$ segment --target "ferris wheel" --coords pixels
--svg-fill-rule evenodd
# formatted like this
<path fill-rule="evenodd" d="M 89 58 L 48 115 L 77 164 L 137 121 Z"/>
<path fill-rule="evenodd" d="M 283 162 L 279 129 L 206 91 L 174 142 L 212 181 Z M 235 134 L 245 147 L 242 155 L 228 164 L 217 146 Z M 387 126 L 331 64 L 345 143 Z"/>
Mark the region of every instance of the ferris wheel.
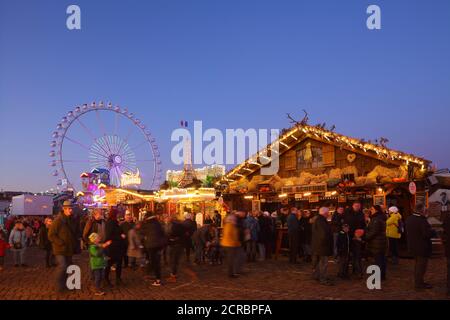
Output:
<path fill-rule="evenodd" d="M 123 176 L 139 176 L 139 188 L 152 190 L 160 185 L 162 178 L 162 172 L 159 148 L 148 127 L 125 108 L 115 106 L 111 103 L 104 105 L 102 101 L 98 104 L 94 103 L 76 107 L 67 113 L 57 125 L 52 135 L 51 148 L 49 155 L 51 159 L 52 175 L 57 178 L 58 189 L 64 190 L 68 189 L 79 190 L 81 173 L 100 169 L 109 171 L 110 185 L 118 187 L 123 186 Z"/>

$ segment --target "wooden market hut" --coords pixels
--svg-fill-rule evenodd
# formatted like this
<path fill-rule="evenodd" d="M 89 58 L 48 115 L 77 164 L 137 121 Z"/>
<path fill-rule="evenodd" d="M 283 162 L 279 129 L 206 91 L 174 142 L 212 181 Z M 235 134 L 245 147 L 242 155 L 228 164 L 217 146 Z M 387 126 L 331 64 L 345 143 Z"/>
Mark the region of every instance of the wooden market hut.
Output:
<path fill-rule="evenodd" d="M 431 161 L 409 154 L 387 148 L 384 139 L 376 143 L 353 138 L 336 133 L 321 126 L 315 126 L 299 123 L 286 131 L 274 142 L 253 156 L 226 173 L 222 181 L 224 185 L 223 199 L 231 209 L 242 209 L 247 210 L 258 209 L 272 212 L 286 205 L 294 205 L 300 208 L 316 210 L 323 205 L 331 206 L 331 212 L 338 204 L 347 205 L 356 200 L 361 201 L 366 208 L 375 203 L 387 206 L 397 205 L 404 216 L 408 216 L 417 201 L 427 202 L 427 189 L 426 178 L 429 172 Z M 279 169 L 277 174 L 270 176 L 261 176 L 261 168 L 269 166 L 276 155 L 279 155 Z M 262 157 L 265 161 L 263 166 Z"/>

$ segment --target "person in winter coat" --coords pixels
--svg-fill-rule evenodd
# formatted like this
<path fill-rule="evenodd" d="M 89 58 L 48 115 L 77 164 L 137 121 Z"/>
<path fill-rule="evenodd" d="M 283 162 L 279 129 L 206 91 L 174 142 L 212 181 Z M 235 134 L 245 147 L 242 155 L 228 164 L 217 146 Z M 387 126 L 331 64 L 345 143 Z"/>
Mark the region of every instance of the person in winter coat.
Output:
<path fill-rule="evenodd" d="M 271 249 L 272 223 L 272 218 L 271 220 L 270 215 L 267 211 L 258 217 L 259 229 L 258 240 L 258 244 L 260 256 L 260 260 L 262 261 L 266 259 L 271 259 L 271 253 L 272 247 Z"/>
<path fill-rule="evenodd" d="M 39 245 L 40 249 L 44 250 L 46 254 L 45 253 L 45 258 L 46 268 L 49 268 L 54 266 L 55 265 L 54 260 L 54 256 L 52 250 L 52 245 L 49 239 L 48 238 L 48 233 L 50 228 L 53 221 L 52 218 L 46 218 L 43 225 L 41 227 L 39 231 Z"/>
<path fill-rule="evenodd" d="M 127 251 L 128 243 L 128 235 L 129 231 L 135 227 L 135 222 L 134 224 L 132 213 L 128 210 L 126 210 L 124 218 L 125 220 L 120 225 L 121 230 L 122 228 L 122 233 L 126 235 L 125 244 L 125 249 L 124 247 L 125 252 Z M 127 268 L 129 264 L 128 255 L 124 253 L 123 260 L 123 264 L 124 268 Z"/>
<path fill-rule="evenodd" d="M 224 224 L 223 237 L 221 241 L 221 245 L 225 249 L 227 264 L 228 276 L 232 278 L 237 278 L 241 271 L 243 259 L 242 258 L 242 246 L 244 238 L 243 232 L 243 225 L 241 220 L 245 216 L 245 212 L 236 212 L 228 215 L 225 219 Z"/>
<path fill-rule="evenodd" d="M 151 262 L 147 268 L 147 275 L 151 275 L 150 274 L 153 269 L 156 280 L 151 284 L 156 287 L 161 286 L 161 252 L 167 244 L 167 240 L 166 235 L 163 229 L 161 224 L 157 218 L 156 214 L 152 212 L 147 212 L 145 215 L 144 221 L 141 228 L 141 235 L 143 239 L 144 248 L 147 252 Z"/>
<path fill-rule="evenodd" d="M 296 207 L 291 208 L 289 216 L 287 218 L 288 235 L 289 243 L 289 262 L 294 264 L 297 263 L 297 258 L 299 251 L 299 213 Z"/>
<path fill-rule="evenodd" d="M 312 227 L 312 248 L 313 278 L 318 281 L 323 285 L 333 285 L 327 277 L 328 257 L 333 254 L 333 237 L 331 228 L 327 221 L 329 214 L 329 210 L 326 206 L 319 209 L 319 214 L 312 219 L 313 224 Z"/>
<path fill-rule="evenodd" d="M 386 234 L 392 259 L 392 263 L 395 265 L 398 264 L 398 259 L 399 255 L 398 250 L 398 242 L 401 237 L 402 230 L 403 226 L 402 217 L 397 207 L 394 206 L 389 208 L 389 217 L 386 222 Z"/>
<path fill-rule="evenodd" d="M 222 225 L 222 217 L 220 213 L 218 212 L 220 211 L 215 210 L 214 213 L 213 219 L 213 223 L 216 228 L 220 228 Z"/>
<path fill-rule="evenodd" d="M 445 253 L 447 260 L 447 296 L 450 296 L 450 212 L 446 212 L 445 216 L 443 218 L 443 231 L 444 229 L 443 236 L 443 242 L 445 249 Z"/>
<path fill-rule="evenodd" d="M 143 257 L 143 249 L 144 247 L 139 233 L 142 225 L 140 222 L 135 224 L 135 227 L 129 230 L 127 240 L 128 238 L 127 256 L 132 270 L 136 270 L 138 264 Z"/>
<path fill-rule="evenodd" d="M 341 230 L 342 230 L 342 226 L 344 223 L 345 212 L 345 208 L 342 206 L 338 206 L 335 212 L 332 217 L 331 223 L 333 234 L 333 240 L 334 244 L 333 253 L 335 260 L 338 256 L 337 243 L 338 236 Z"/>
<path fill-rule="evenodd" d="M 376 265 L 380 267 L 381 273 L 381 279 L 384 280 L 386 279 L 386 251 L 387 247 L 386 228 L 386 217 L 380 206 L 376 205 L 371 208 L 371 218 L 370 222 L 368 226 L 365 240 L 367 241 L 367 248 L 368 250 L 374 258 Z"/>
<path fill-rule="evenodd" d="M 95 233 L 100 237 L 100 242 L 104 242 L 105 238 L 105 229 L 106 225 L 103 214 L 102 209 L 95 209 L 92 215 L 92 217 L 88 219 L 83 230 L 82 237 L 83 241 L 86 245 L 90 243 L 88 238 L 90 234 Z"/>
<path fill-rule="evenodd" d="M 365 243 L 363 239 L 363 238 L 365 231 L 362 229 L 357 229 L 351 243 L 352 265 L 352 269 L 353 274 L 361 279 L 363 277 L 362 260 L 363 250 Z"/>
<path fill-rule="evenodd" d="M 432 231 L 431 227 L 427 220 L 424 204 L 416 204 L 415 211 L 406 221 L 406 229 L 408 248 L 410 254 L 414 257 L 415 261 L 414 281 L 416 290 L 426 289 L 430 289 L 433 287 L 424 281 L 424 277 L 427 269 L 428 261 L 432 252 L 432 242 L 431 244 Z"/>
<path fill-rule="evenodd" d="M 311 247 L 312 235 L 311 212 L 308 210 L 304 210 L 302 214 L 302 218 L 300 219 L 299 224 L 301 231 L 300 236 L 301 234 L 301 238 L 300 240 L 303 252 L 305 262 L 310 263 L 312 259 L 311 260 L 312 252 Z"/>
<path fill-rule="evenodd" d="M 193 247 L 193 243 L 192 238 L 193 235 L 197 229 L 197 224 L 196 222 L 192 220 L 192 214 L 188 213 L 185 213 L 184 218 L 185 216 L 185 219 L 183 223 L 185 231 L 185 235 L 184 240 L 186 259 L 187 263 L 190 263 L 190 253 Z"/>
<path fill-rule="evenodd" d="M 3 232 L 0 232 L 0 271 L 2 271 L 4 267 L 5 261 L 6 250 L 10 248 L 11 247 L 9 243 L 5 241 Z"/>
<path fill-rule="evenodd" d="M 108 257 L 108 261 L 107 265 L 105 269 L 105 279 L 106 283 L 109 287 L 113 287 L 110 281 L 110 275 L 111 269 L 114 264 L 115 268 L 115 282 L 117 286 L 122 284 L 122 278 L 121 280 L 122 270 L 122 265 L 123 257 L 125 254 L 125 242 L 126 237 L 117 220 L 117 210 L 113 208 L 109 211 L 108 218 L 105 225 L 105 235 L 104 242 L 112 242 L 105 251 L 106 256 Z"/>
<path fill-rule="evenodd" d="M 174 215 L 171 220 L 169 227 L 168 239 L 170 268 L 171 271 L 169 279 L 170 282 L 176 282 L 177 278 L 177 273 L 181 256 L 183 252 L 185 241 L 185 228 L 182 222 L 178 219 L 176 215 Z"/>
<path fill-rule="evenodd" d="M 88 248 L 89 252 L 90 259 L 89 260 L 90 264 L 90 268 L 93 274 L 94 281 L 96 290 L 94 294 L 97 296 L 101 296 L 106 293 L 102 290 L 101 284 L 105 277 L 105 269 L 107 266 L 107 262 L 105 257 L 104 250 L 111 245 L 112 241 L 110 240 L 105 243 L 100 243 L 100 237 L 97 233 L 93 233 L 89 236 L 90 244 Z"/>
<path fill-rule="evenodd" d="M 244 224 L 245 228 L 249 230 L 250 237 L 246 242 L 246 248 L 247 258 L 248 262 L 256 262 L 258 236 L 260 231 L 260 229 L 258 219 L 257 219 L 259 212 L 255 211 L 248 215 L 246 219 Z"/>
<path fill-rule="evenodd" d="M 204 252 L 206 245 L 211 239 L 211 227 L 213 227 L 209 224 L 204 224 L 204 225 L 196 230 L 193 235 L 192 238 L 194 244 L 195 252 L 195 263 L 198 264 L 202 264 L 204 261 Z"/>
<path fill-rule="evenodd" d="M 349 226 L 346 224 L 344 224 L 341 231 L 339 232 L 337 242 L 337 248 L 339 261 L 338 272 L 338 276 L 342 279 L 349 279 L 348 273 L 350 253 L 351 244 L 351 240 L 349 234 Z"/>
<path fill-rule="evenodd" d="M 72 264 L 72 258 L 76 251 L 76 243 L 77 239 L 76 234 L 76 227 L 74 222 L 71 218 L 73 211 L 71 201 L 67 200 L 63 203 L 63 212 L 58 215 L 51 225 L 47 236 L 52 244 L 52 249 L 57 263 L 56 276 L 56 282 L 57 292 L 61 293 L 66 290 L 67 271 L 67 267 Z"/>
<path fill-rule="evenodd" d="M 357 202 L 353 203 L 352 207 L 345 212 L 343 221 L 344 223 L 349 225 L 350 229 L 350 236 L 353 237 L 354 235 L 354 231 L 357 229 L 366 229 L 366 225 L 364 215 L 362 211 L 361 210 L 361 203 L 357 201 Z"/>
<path fill-rule="evenodd" d="M 13 229 L 10 234 L 9 239 L 9 243 L 11 247 L 11 250 L 14 256 L 15 267 L 21 266 L 26 268 L 25 260 L 25 256 L 27 244 L 27 239 L 23 224 L 19 221 L 17 221 Z"/>

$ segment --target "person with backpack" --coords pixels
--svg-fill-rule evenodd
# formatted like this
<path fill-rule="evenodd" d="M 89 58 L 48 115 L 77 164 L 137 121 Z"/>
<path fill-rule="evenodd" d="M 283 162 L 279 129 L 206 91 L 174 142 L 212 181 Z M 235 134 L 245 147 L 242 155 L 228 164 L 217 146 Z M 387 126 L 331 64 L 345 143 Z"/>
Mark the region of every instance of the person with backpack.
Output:
<path fill-rule="evenodd" d="M 404 227 L 402 217 L 397 207 L 394 206 L 389 208 L 389 217 L 386 222 L 386 235 L 388 239 L 389 250 L 390 250 L 392 260 L 392 264 L 397 265 L 398 263 L 398 259 L 399 255 L 398 250 L 398 243 L 401 236 L 404 231 Z"/>
<path fill-rule="evenodd" d="M 10 234 L 9 239 L 9 243 L 11 247 L 11 250 L 14 256 L 14 266 L 17 267 L 19 266 L 26 267 L 25 260 L 25 255 L 27 243 L 27 239 L 25 229 L 21 221 L 17 221 L 13 229 Z"/>

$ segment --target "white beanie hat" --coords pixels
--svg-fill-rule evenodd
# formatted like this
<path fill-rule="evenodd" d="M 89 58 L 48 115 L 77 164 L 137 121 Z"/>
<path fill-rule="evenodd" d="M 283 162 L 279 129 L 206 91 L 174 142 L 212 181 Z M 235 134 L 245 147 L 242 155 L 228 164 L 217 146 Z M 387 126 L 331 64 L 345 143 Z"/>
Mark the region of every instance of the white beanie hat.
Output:
<path fill-rule="evenodd" d="M 399 211 L 399 209 L 395 206 L 393 206 L 389 208 L 389 212 L 394 213 L 398 213 Z"/>

